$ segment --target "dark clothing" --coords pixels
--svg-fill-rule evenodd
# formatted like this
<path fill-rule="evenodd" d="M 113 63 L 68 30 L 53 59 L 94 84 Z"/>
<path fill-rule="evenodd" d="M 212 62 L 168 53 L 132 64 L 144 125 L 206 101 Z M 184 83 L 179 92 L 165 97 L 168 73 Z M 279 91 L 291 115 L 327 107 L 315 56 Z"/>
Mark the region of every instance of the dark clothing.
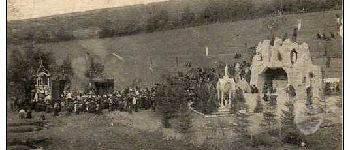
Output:
<path fill-rule="evenodd" d="M 31 111 L 29 110 L 27 110 L 26 117 L 26 119 L 32 119 Z"/>

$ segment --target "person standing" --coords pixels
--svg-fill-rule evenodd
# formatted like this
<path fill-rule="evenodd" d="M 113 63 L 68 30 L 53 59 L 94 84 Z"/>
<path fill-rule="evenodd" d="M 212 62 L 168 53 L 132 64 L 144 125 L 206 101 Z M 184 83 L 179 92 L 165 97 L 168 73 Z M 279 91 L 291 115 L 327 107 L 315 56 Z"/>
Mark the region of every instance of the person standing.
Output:
<path fill-rule="evenodd" d="M 57 102 L 55 102 L 54 107 L 54 116 L 59 116 L 59 103 Z"/>
<path fill-rule="evenodd" d="M 66 96 L 66 100 L 69 102 L 73 101 L 72 100 L 72 95 L 70 91 L 69 91 Z"/>
<path fill-rule="evenodd" d="M 49 113 L 51 112 L 52 105 L 51 100 L 51 96 L 49 93 L 44 99 L 46 106 L 46 112 Z"/>
<path fill-rule="evenodd" d="M 26 113 L 24 109 L 20 109 L 19 112 L 19 117 L 20 119 L 24 119 L 26 117 Z"/>
<path fill-rule="evenodd" d="M 138 104 L 136 95 L 134 95 L 132 99 L 132 105 L 134 109 L 135 112 L 138 112 L 138 109 L 137 104 Z"/>
<path fill-rule="evenodd" d="M 32 108 L 28 107 L 26 109 L 26 119 L 32 119 L 31 109 Z"/>
<path fill-rule="evenodd" d="M 74 105 L 74 111 L 78 116 L 79 113 L 77 100 L 76 102 L 75 100 Z"/>

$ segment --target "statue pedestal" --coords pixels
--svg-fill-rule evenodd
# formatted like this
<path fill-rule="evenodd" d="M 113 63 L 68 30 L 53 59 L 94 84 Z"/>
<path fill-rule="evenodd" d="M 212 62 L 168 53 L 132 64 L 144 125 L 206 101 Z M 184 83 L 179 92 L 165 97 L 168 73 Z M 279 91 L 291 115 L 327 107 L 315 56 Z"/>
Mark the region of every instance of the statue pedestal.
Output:
<path fill-rule="evenodd" d="M 231 110 L 227 107 L 219 107 L 218 110 L 218 112 L 229 112 Z"/>
<path fill-rule="evenodd" d="M 227 107 L 223 106 L 225 107 L 219 107 L 217 112 L 213 113 L 215 115 L 226 115 L 230 114 L 230 109 L 231 108 Z"/>

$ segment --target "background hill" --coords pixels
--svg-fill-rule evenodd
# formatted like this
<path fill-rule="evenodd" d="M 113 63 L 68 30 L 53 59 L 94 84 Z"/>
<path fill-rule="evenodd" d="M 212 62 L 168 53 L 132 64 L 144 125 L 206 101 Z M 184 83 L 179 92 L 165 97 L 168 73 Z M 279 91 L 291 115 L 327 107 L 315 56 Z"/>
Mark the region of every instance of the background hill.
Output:
<path fill-rule="evenodd" d="M 87 55 L 92 55 L 99 58 L 104 65 L 104 73 L 106 77 L 115 78 L 115 82 L 117 88 L 124 87 L 136 82 L 145 85 L 153 84 L 155 80 L 160 79 L 162 75 L 184 69 L 186 63 L 191 62 L 194 67 L 206 66 L 211 66 L 220 61 L 230 64 L 237 62 L 245 61 L 249 62 L 255 50 L 254 47 L 261 41 L 267 39 L 269 32 L 266 25 L 272 22 L 276 22 L 279 26 L 276 32 L 277 37 L 286 32 L 291 37 L 293 28 L 296 27 L 298 18 L 302 20 L 302 27 L 298 35 L 297 42 L 306 42 L 310 47 L 314 63 L 321 66 L 325 69 L 326 77 L 341 77 L 341 65 L 342 59 L 341 38 L 336 35 L 336 22 L 335 15 L 341 13 L 340 10 L 331 11 L 285 15 L 283 16 L 269 17 L 225 23 L 217 23 L 180 29 L 167 30 L 150 33 L 141 33 L 134 35 L 101 39 L 97 38 L 93 39 L 75 40 L 60 42 L 36 43 L 35 48 L 44 51 L 48 51 L 52 53 L 56 60 L 56 64 L 62 64 L 64 59 L 68 56 L 71 58 L 74 74 L 73 81 L 77 87 L 82 86 L 88 81 L 84 74 L 86 67 L 86 59 Z M 27 44 L 8 44 L 8 55 L 11 55 L 11 51 L 16 50 L 25 51 Z M 327 40 L 320 40 L 316 39 L 317 32 L 325 33 L 329 38 L 333 32 L 336 36 Z M 209 49 L 209 57 L 205 57 L 205 48 L 207 45 Z M 115 53 L 124 58 L 122 60 L 117 58 L 111 53 Z M 326 64 L 328 57 L 331 65 L 327 68 Z M 242 57 L 234 57 L 239 53 Z M 149 69 L 151 65 L 153 72 Z"/>
<path fill-rule="evenodd" d="M 160 31 L 184 28 L 191 27 L 220 22 L 229 22 L 271 16 L 276 15 L 279 10 L 284 14 L 288 14 L 308 12 L 315 12 L 338 9 L 341 9 L 342 0 L 290 0 L 286 1 L 276 0 L 192 0 L 171 0 L 166 2 L 153 3 L 145 5 L 137 5 L 125 7 L 104 9 L 61 15 L 32 19 L 8 21 L 8 32 L 7 34 L 8 42 L 17 44 L 27 40 L 34 40 L 41 43 L 50 42 L 67 41 L 77 39 L 88 39 L 114 37 L 136 34 L 140 33 Z"/>

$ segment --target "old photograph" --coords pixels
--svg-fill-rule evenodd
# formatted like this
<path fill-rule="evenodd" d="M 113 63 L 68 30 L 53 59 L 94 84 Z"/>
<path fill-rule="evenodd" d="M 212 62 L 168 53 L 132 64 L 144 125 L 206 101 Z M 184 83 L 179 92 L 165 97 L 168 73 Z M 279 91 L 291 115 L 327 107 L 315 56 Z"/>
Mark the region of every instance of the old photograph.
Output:
<path fill-rule="evenodd" d="M 6 67 L 6 149 L 15 150 L 198 150 L 343 150 L 343 0 L 337 0 L 7 0 Z"/>

